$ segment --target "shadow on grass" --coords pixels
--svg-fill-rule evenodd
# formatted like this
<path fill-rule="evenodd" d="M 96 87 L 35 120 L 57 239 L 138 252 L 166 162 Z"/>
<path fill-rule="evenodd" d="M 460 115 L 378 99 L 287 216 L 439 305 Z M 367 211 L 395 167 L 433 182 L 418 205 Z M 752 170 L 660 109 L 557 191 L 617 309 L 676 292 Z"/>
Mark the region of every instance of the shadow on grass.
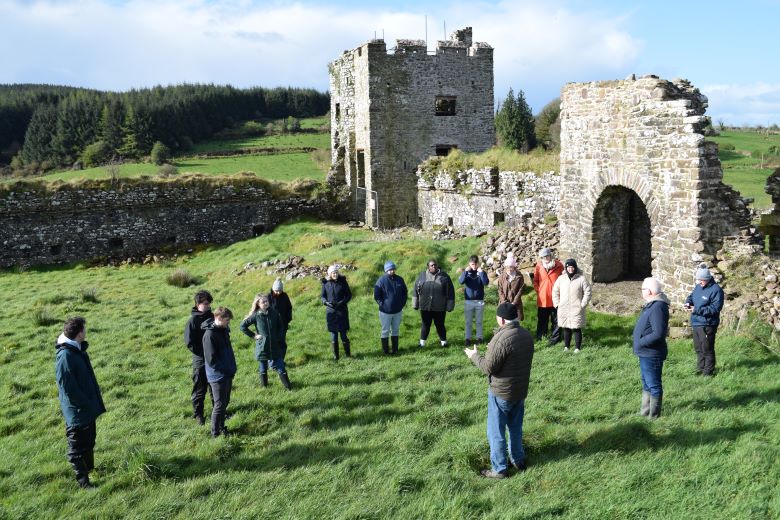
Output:
<path fill-rule="evenodd" d="M 730 363 L 726 366 L 736 368 L 763 368 L 767 366 L 780 365 L 780 358 L 768 357 L 756 359 L 742 359 L 734 363 Z"/>
<path fill-rule="evenodd" d="M 654 435 L 650 432 L 648 421 L 617 425 L 597 431 L 581 442 L 565 441 L 528 447 L 529 456 L 534 464 L 543 464 L 557 461 L 576 455 L 593 455 L 598 453 L 613 452 L 628 454 L 639 451 L 663 449 L 667 447 L 690 448 L 726 441 L 733 441 L 745 433 L 764 430 L 766 424 L 752 423 L 731 427 L 715 428 L 708 430 L 674 428 L 668 434 Z"/>
<path fill-rule="evenodd" d="M 743 406 L 753 401 L 776 402 L 780 402 L 780 388 L 768 389 L 770 390 L 758 391 L 753 390 L 740 392 L 728 398 L 712 397 L 697 399 L 681 403 L 679 407 L 689 408 L 697 410 L 716 409 L 727 409 L 738 406 Z"/>

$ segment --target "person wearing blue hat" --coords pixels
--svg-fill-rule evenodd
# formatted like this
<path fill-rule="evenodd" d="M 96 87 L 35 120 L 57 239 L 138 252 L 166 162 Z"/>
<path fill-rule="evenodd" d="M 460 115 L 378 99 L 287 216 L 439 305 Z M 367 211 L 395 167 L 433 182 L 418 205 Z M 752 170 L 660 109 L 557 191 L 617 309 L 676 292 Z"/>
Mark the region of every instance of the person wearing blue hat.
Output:
<path fill-rule="evenodd" d="M 377 279 L 374 288 L 374 298 L 379 307 L 379 315 L 381 326 L 381 341 L 383 354 L 397 354 L 399 342 L 399 332 L 403 309 L 407 302 L 407 287 L 403 278 L 396 274 L 396 265 L 389 259 L 384 265 L 384 274 Z"/>
<path fill-rule="evenodd" d="M 697 270 L 695 276 L 696 284 L 693 291 L 686 299 L 685 307 L 691 315 L 690 321 L 693 333 L 693 343 L 697 358 L 697 374 L 705 376 L 714 376 L 716 359 L 715 354 L 715 340 L 716 332 L 720 322 L 720 315 L 724 302 L 724 293 L 720 286 L 715 282 L 711 273 L 705 264 L 701 264 Z"/>

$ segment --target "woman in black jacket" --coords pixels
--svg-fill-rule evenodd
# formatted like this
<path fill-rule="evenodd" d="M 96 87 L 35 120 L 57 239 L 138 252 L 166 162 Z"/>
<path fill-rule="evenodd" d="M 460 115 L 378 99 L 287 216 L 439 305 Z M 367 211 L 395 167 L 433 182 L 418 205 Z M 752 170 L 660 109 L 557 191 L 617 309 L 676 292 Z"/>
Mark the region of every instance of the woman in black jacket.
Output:
<path fill-rule="evenodd" d="M 327 328 L 331 336 L 331 344 L 333 351 L 334 360 L 338 361 L 339 357 L 338 336 L 340 336 L 344 346 L 344 352 L 347 357 L 351 357 L 350 342 L 346 334 L 350 327 L 349 320 L 348 304 L 352 296 L 349 286 L 345 277 L 339 274 L 339 269 L 337 265 L 333 265 L 328 268 L 327 278 L 322 279 L 321 301 L 326 307 L 326 318 Z"/>

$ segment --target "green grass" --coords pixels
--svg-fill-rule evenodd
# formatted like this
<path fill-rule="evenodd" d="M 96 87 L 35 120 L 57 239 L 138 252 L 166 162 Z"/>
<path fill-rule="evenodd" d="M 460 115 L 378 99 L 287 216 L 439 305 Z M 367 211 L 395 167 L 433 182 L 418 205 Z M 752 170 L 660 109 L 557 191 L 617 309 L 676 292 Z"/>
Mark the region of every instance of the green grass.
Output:
<path fill-rule="evenodd" d="M 762 159 L 751 157 L 751 153 L 755 151 L 766 153 L 769 147 L 773 145 L 780 146 L 780 134 L 765 135 L 757 132 L 750 131 L 726 130 L 719 136 L 709 138 L 721 147 L 719 152 L 724 174 L 724 182 L 731 185 L 745 197 L 751 197 L 755 199 L 754 207 L 763 208 L 771 206 L 771 198 L 763 191 L 766 179 L 780 164 L 776 157 L 773 162 L 768 162 L 768 158 L 764 160 L 764 168 L 760 169 Z M 724 150 L 722 145 L 733 145 L 735 150 Z"/>
<path fill-rule="evenodd" d="M 273 148 L 277 149 L 311 147 L 328 149 L 330 145 L 330 134 L 326 133 L 296 133 L 294 134 L 287 134 L 263 136 L 259 137 L 251 137 L 229 140 L 217 140 L 200 143 L 194 146 L 192 153 L 195 154 L 227 150 L 227 151 L 250 148 Z"/>
<path fill-rule="evenodd" d="M 665 415 L 654 423 L 636 417 L 640 390 L 638 367 L 629 342 L 633 319 L 590 313 L 582 354 L 566 355 L 558 348 L 539 347 L 535 356 L 523 432 L 531 466 L 526 473 L 498 482 L 482 480 L 476 473 L 488 465 L 488 447 L 484 432 L 486 381 L 463 355 L 462 293 L 447 320 L 452 348 L 415 348 L 420 316 L 408 309 L 401 328 L 401 355 L 393 359 L 380 356 L 378 314 L 370 291 L 385 259 L 393 258 L 408 283 L 432 256 L 450 270 L 477 249 L 478 239 L 432 242 L 410 234 L 398 241 L 376 240 L 370 232 L 334 225 L 303 222 L 280 226 L 273 233 L 227 247 L 207 249 L 169 264 L 111 268 L 80 265 L 0 272 L 0 289 L 7 295 L 0 333 L 0 461 L 0 518 L 9 518 L 431 518 L 777 518 L 780 514 L 780 373 L 778 360 L 753 341 L 721 332 L 718 342 L 720 374 L 711 380 L 694 377 L 691 341 L 672 341 L 665 369 Z M 246 263 L 281 258 L 300 253 L 311 264 L 354 261 L 359 270 L 347 273 L 355 297 L 350 306 L 354 358 L 331 362 L 318 280 L 298 279 L 285 282 L 296 312 L 289 335 L 288 368 L 295 390 L 286 393 L 274 377 L 270 389 L 259 389 L 251 342 L 233 326 L 232 336 L 239 366 L 227 423 L 236 436 L 213 440 L 189 418 L 190 357 L 180 338 L 196 287 L 178 288 L 164 282 L 176 268 L 186 269 L 240 318 L 248 310 L 255 292 L 268 290 L 274 278 L 262 269 L 236 275 Z M 65 458 L 66 445 L 53 375 L 54 342 L 64 318 L 76 314 L 87 317 L 90 352 L 109 412 L 98 420 L 96 492 L 78 492 Z M 30 312 L 44 306 L 58 320 L 55 324 L 37 325 Z M 535 321 L 534 298 L 526 295 L 526 326 Z M 84 286 L 98 291 L 99 303 L 78 296 Z M 495 289 L 488 290 L 488 309 L 495 309 Z"/>

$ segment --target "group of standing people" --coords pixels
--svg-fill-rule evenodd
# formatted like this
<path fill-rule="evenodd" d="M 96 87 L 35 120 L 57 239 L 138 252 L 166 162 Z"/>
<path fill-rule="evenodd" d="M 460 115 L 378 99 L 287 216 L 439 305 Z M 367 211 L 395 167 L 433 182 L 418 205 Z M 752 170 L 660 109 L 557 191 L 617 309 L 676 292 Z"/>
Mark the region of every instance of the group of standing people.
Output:
<path fill-rule="evenodd" d="M 506 478 L 511 467 L 523 471 L 527 463 L 522 443 L 523 419 L 534 349 L 533 336 L 519 324 L 523 317 L 521 293 L 525 283 L 513 256 L 509 256 L 498 280 L 499 303 L 495 315 L 499 327 L 482 357 L 475 346 L 463 352 L 489 378 L 487 435 L 491 452 L 491 469 L 481 472 L 488 478 Z M 67 319 L 56 342 L 55 372 L 68 447 L 67 456 L 81 488 L 94 488 L 88 476 L 95 466 L 96 419 L 107 410 L 87 351 L 86 321 L 82 316 Z M 184 329 L 184 342 L 192 354 L 191 397 L 194 419 L 205 425 L 204 404 L 208 392 L 212 399 L 211 434 L 215 437 L 229 433 L 224 421 L 237 366 L 228 328 L 234 314 L 226 306 L 211 310 L 213 296 L 206 290 L 196 292 L 190 317 Z M 576 352 L 580 350 L 586 309 L 591 296 L 590 286 L 572 258 L 560 264 L 549 249 L 543 249 L 532 277 L 538 302 L 537 341 L 545 335 L 552 320 L 551 344 L 556 341 L 556 331 L 562 331 L 566 351 L 573 336 Z M 670 303 L 657 279 L 647 277 L 642 284 L 642 296 L 646 303 L 633 329 L 633 350 L 639 359 L 642 394 L 639 415 L 660 418 L 663 397 L 662 370 L 668 351 L 666 342 Z M 286 335 L 293 316 L 291 298 L 284 292 L 281 280 L 277 279 L 268 294 L 257 294 L 239 329 L 254 340 L 261 386 L 268 386 L 268 368 L 277 372 L 284 388 L 292 389 L 284 360 L 287 349 Z M 696 285 L 684 304 L 690 315 L 698 374 L 711 377 L 715 372 L 715 338 L 724 301 L 723 292 L 704 264 L 695 272 Z M 424 344 L 434 323 L 442 346 L 448 345 L 444 316 L 455 308 L 454 285 L 433 259 L 415 281 L 411 305 L 421 313 L 420 347 Z M 379 307 L 382 351 L 387 354 L 398 353 L 399 327 L 408 296 L 405 281 L 396 274 L 396 265 L 389 260 L 374 287 L 374 297 Z M 348 304 L 352 295 L 345 277 L 339 273 L 339 266 L 331 266 L 322 282 L 321 299 L 326 308 L 326 320 L 335 359 L 339 358 L 338 339 L 342 341 L 345 355 L 350 356 Z M 484 289 L 489 283 L 475 255 L 458 277 L 466 295 L 466 345 L 472 344 L 471 324 L 476 321 L 476 343 L 483 342 Z M 509 458 L 505 431 L 509 431 Z"/>

